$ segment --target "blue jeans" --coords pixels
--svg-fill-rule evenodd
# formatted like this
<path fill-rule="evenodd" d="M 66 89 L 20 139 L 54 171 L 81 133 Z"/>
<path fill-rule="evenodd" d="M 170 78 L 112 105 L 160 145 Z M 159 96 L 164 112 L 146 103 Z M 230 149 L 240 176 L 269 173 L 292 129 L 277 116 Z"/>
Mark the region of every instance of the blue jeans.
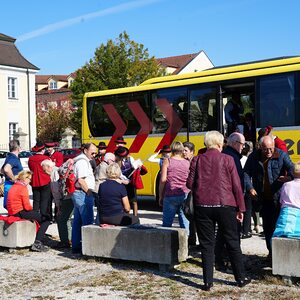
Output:
<path fill-rule="evenodd" d="M 8 181 L 10 180 L 5 180 L 4 185 L 4 194 L 3 205 L 6 210 L 7 208 L 7 200 L 8 192 L 14 183 L 15 182 Z"/>
<path fill-rule="evenodd" d="M 187 197 L 187 194 L 183 195 L 177 196 L 166 196 L 163 201 L 163 227 L 172 227 L 173 221 L 176 214 L 177 212 L 180 227 L 185 229 L 187 233 L 188 236 L 189 234 L 189 222 L 187 218 L 185 216 L 182 209 L 182 206 Z"/>
<path fill-rule="evenodd" d="M 78 190 L 73 193 L 72 199 L 74 206 L 74 218 L 72 228 L 72 252 L 81 252 L 82 248 L 81 239 L 81 227 L 87 225 L 93 224 L 94 218 L 93 208 L 94 204 L 94 198 L 92 194 L 88 195 L 81 190 Z"/>

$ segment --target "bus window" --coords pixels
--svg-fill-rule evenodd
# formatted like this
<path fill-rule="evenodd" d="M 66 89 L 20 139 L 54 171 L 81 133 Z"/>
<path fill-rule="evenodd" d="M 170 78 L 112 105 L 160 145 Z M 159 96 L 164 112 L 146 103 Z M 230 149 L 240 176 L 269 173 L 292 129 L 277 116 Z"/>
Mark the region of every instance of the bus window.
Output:
<path fill-rule="evenodd" d="M 118 126 L 121 126 L 126 129 L 125 135 L 135 135 L 139 132 L 141 125 L 138 121 L 135 115 L 137 113 L 134 108 L 138 108 L 138 111 L 142 110 L 148 118 L 149 122 L 150 120 L 148 113 L 150 111 L 147 94 L 146 92 L 139 93 L 119 94 L 111 96 L 89 98 L 87 107 L 89 126 L 92 136 L 98 136 L 103 137 L 108 136 L 112 136 Z M 149 129 L 150 127 L 150 122 L 149 123 Z"/>
<path fill-rule="evenodd" d="M 182 126 L 180 130 L 182 132 L 187 130 L 187 88 L 172 88 L 168 89 L 162 89 L 152 93 L 152 116 L 153 128 L 152 133 L 165 133 L 171 124 L 168 122 L 167 117 L 158 104 L 158 101 L 166 100 L 172 108 L 173 110 L 181 121 L 182 122 Z M 169 120 L 171 117 L 169 115 Z"/>
<path fill-rule="evenodd" d="M 295 83 L 294 75 L 288 74 L 284 75 L 270 76 L 259 79 L 260 82 L 259 99 L 258 107 L 260 114 L 259 122 L 258 127 L 264 127 L 270 125 L 274 127 L 278 127 L 293 126 L 297 124 L 296 119 L 295 87 Z"/>
<path fill-rule="evenodd" d="M 217 117 L 216 94 L 216 88 L 200 88 L 198 89 L 194 89 L 190 91 L 190 112 L 189 116 L 190 124 L 190 132 L 201 132 L 211 130 L 217 130 Z"/>

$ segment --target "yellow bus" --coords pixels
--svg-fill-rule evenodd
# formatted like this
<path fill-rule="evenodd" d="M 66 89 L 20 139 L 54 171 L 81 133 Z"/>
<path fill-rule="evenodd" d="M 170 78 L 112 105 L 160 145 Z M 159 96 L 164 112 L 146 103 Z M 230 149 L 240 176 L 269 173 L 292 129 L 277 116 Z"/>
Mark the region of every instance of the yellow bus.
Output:
<path fill-rule="evenodd" d="M 131 155 L 135 158 L 139 158 L 143 161 L 149 172 L 143 177 L 144 189 L 139 191 L 139 195 L 156 195 L 159 167 L 158 163 L 151 163 L 147 160 L 149 156 L 157 152 L 166 144 L 170 145 L 174 141 L 189 141 L 195 144 L 196 151 L 204 146 L 203 140 L 205 132 L 212 130 L 217 130 L 225 134 L 229 133 L 229 123 L 225 118 L 227 106 L 237 94 L 242 108 L 239 112 L 239 120 L 236 126 L 246 136 L 246 121 L 252 117 L 252 134 L 247 133 L 247 139 L 255 143 L 257 129 L 270 125 L 274 128 L 273 133 L 285 141 L 290 155 L 293 161 L 298 161 L 300 152 L 300 136 L 299 132 L 300 120 L 300 57 L 284 57 L 274 59 L 214 68 L 200 72 L 155 78 L 146 81 L 139 86 L 85 93 L 83 104 L 82 133 L 82 142 L 93 142 L 97 145 L 102 140 L 108 145 L 107 151 L 113 151 L 115 147 L 114 139 L 123 135 Z"/>

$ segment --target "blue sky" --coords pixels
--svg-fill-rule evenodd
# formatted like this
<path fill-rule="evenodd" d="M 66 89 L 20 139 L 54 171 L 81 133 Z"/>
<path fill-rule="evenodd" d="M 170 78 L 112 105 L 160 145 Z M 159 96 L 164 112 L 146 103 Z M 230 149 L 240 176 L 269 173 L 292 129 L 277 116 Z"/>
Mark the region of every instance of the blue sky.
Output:
<path fill-rule="evenodd" d="M 141 0 L 53 0 L 48 2 L 33 0 L 28 1 L 18 0 L 13 2 L 7 1 L 1 2 L 0 21 L 0 32 L 7 35 L 17 38 L 16 45 L 24 56 L 32 63 L 41 69 L 39 74 L 69 74 L 84 65 L 94 54 L 95 49 L 102 43 L 106 43 L 108 39 L 114 39 L 125 30 L 133 40 L 144 45 L 148 49 L 150 54 L 158 58 L 193 53 L 204 50 L 213 63 L 217 66 L 282 56 L 300 55 L 299 22 L 300 0 Z"/>

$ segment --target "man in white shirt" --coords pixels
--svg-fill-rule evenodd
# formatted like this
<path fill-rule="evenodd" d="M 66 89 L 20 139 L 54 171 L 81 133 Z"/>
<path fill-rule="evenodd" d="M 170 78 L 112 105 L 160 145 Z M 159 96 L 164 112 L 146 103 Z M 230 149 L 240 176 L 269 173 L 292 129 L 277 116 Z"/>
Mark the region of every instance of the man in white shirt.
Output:
<path fill-rule="evenodd" d="M 74 217 L 72 229 L 72 253 L 81 253 L 82 248 L 81 241 L 81 226 L 93 224 L 94 217 L 93 210 L 94 204 L 94 200 L 93 191 L 95 187 L 95 179 L 90 161 L 92 160 L 97 153 L 97 147 L 92 143 L 88 143 L 83 145 L 83 153 L 78 156 L 74 159 L 74 174 L 76 179 L 75 184 L 75 191 L 72 196 L 74 207 Z"/>

